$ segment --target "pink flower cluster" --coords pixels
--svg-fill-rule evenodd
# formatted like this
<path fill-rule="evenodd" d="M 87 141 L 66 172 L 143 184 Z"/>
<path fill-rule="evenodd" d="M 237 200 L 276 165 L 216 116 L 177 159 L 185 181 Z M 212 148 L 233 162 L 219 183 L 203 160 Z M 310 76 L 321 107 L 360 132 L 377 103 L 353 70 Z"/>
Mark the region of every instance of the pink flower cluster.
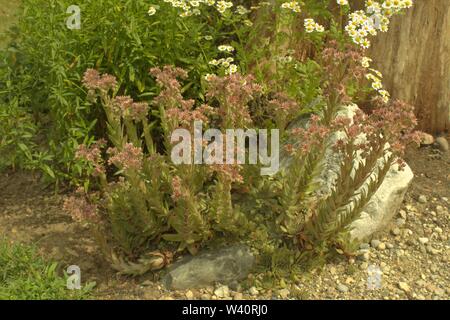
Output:
<path fill-rule="evenodd" d="M 368 115 L 359 109 L 352 119 L 345 117 L 336 117 L 328 126 L 320 123 L 321 119 L 316 115 L 312 115 L 307 129 L 299 128 L 292 129 L 292 134 L 298 138 L 298 145 L 287 144 L 286 149 L 289 153 L 303 155 L 313 151 L 314 147 L 320 146 L 329 137 L 331 133 L 340 131 L 345 133 L 346 138 L 337 140 L 335 147 L 337 151 L 344 152 L 348 144 L 352 144 L 355 150 L 361 151 L 361 158 L 367 158 L 371 152 L 379 151 L 384 153 L 384 147 L 387 142 L 391 145 L 390 150 L 397 156 L 401 157 L 404 153 L 406 145 L 410 143 L 420 143 L 420 133 L 415 130 L 417 121 L 413 111 L 413 107 L 401 101 L 395 101 L 391 104 L 387 104 L 378 99 L 375 101 L 375 107 L 370 115 Z M 357 139 L 360 137 L 364 137 L 364 139 Z"/>
<path fill-rule="evenodd" d="M 342 49 L 340 48 L 338 43 L 334 40 L 328 42 L 327 47 L 323 50 L 321 55 L 323 68 L 328 78 L 328 83 L 325 89 L 325 95 L 329 96 L 332 92 L 336 93 L 341 104 L 349 103 L 351 100 L 347 93 L 347 88 L 352 80 L 361 81 L 366 73 L 366 69 L 362 66 L 360 62 L 363 57 L 363 55 L 360 49 L 355 49 L 353 45 L 348 44 Z"/>
<path fill-rule="evenodd" d="M 317 147 L 324 143 L 325 139 L 328 137 L 331 132 L 331 128 L 321 124 L 320 121 L 321 121 L 320 117 L 316 115 L 312 115 L 308 126 L 306 129 L 300 128 L 295 128 L 291 130 L 292 134 L 298 139 L 299 143 L 296 145 L 289 144 L 285 147 L 288 153 L 294 154 L 298 156 L 302 156 L 307 154 Z"/>
<path fill-rule="evenodd" d="M 389 104 L 386 104 L 379 98 L 375 100 L 376 107 L 370 116 L 373 122 L 373 126 L 379 130 L 384 137 L 385 135 L 393 151 L 401 157 L 404 153 L 405 149 L 407 145 L 412 143 L 417 145 L 420 144 L 421 132 L 415 130 L 418 124 L 417 119 L 414 113 L 414 107 L 400 100 L 396 100 Z"/>
<path fill-rule="evenodd" d="M 353 119 L 354 124 L 347 130 L 348 136 L 353 137 L 360 133 L 364 133 L 367 139 L 367 143 L 358 145 L 364 152 L 368 152 L 372 149 L 374 145 L 379 144 L 389 143 L 393 152 L 399 156 L 403 155 L 407 145 L 411 143 L 420 143 L 420 133 L 414 130 L 417 125 L 417 120 L 414 114 L 412 106 L 397 100 L 390 104 L 386 104 L 378 99 L 377 105 L 368 116 L 360 112 Z"/>
<path fill-rule="evenodd" d="M 105 174 L 105 169 L 103 163 L 102 153 L 101 149 L 105 147 L 106 143 L 105 139 L 100 139 L 88 147 L 83 144 L 79 145 L 76 151 L 75 155 L 75 159 L 81 159 L 86 161 L 90 163 L 94 166 L 94 170 L 93 175 L 98 176 Z"/>
<path fill-rule="evenodd" d="M 205 103 L 198 108 L 194 108 L 195 101 L 191 99 L 185 101 L 181 93 L 181 85 L 177 79 L 178 78 L 185 79 L 187 76 L 187 72 L 182 69 L 170 66 L 166 66 L 162 69 L 158 68 L 151 68 L 150 73 L 155 76 L 157 82 L 162 89 L 159 95 L 154 100 L 155 104 L 163 106 L 166 110 L 166 115 L 172 122 L 174 121 L 179 126 L 188 128 L 192 126 L 193 122 L 196 120 L 206 122 L 210 121 L 208 115 L 213 114 L 213 109 Z"/>
<path fill-rule="evenodd" d="M 168 107 L 176 107 L 182 104 L 184 100 L 181 91 L 181 85 L 177 78 L 183 79 L 187 79 L 187 72 L 180 68 L 176 68 L 171 66 L 164 66 L 162 69 L 158 68 L 153 68 L 150 70 L 150 74 L 155 77 L 158 84 L 162 89 L 159 95 L 154 100 L 155 104 L 162 105 L 167 108 Z M 194 103 L 193 101 L 191 102 L 184 102 L 189 105 Z"/>
<path fill-rule="evenodd" d="M 208 91 L 206 96 L 209 98 L 214 98 L 218 100 L 220 104 L 219 115 L 225 119 L 228 119 L 233 126 L 241 126 L 252 122 L 248 108 L 248 103 L 253 99 L 255 94 L 262 91 L 262 87 L 255 83 L 254 77 L 250 75 L 245 76 L 245 77 L 238 73 L 233 74 L 225 77 L 211 76 L 208 81 Z"/>
<path fill-rule="evenodd" d="M 170 90 L 175 90 L 179 91 L 181 88 L 180 83 L 176 80 L 177 78 L 184 79 L 188 78 L 188 73 L 181 68 L 170 66 L 164 66 L 162 69 L 157 67 L 150 69 L 150 74 L 155 77 L 157 82 L 159 86 Z"/>
<path fill-rule="evenodd" d="M 345 132 L 347 137 L 346 141 L 342 140 L 338 140 L 335 146 L 337 149 L 343 151 L 346 147 L 347 143 L 353 143 L 357 150 L 361 151 L 361 157 L 366 158 L 377 149 L 384 153 L 384 146 L 389 143 L 390 149 L 398 158 L 398 163 L 402 169 L 404 163 L 401 158 L 404 154 L 406 146 L 411 143 L 420 144 L 420 132 L 416 131 L 417 121 L 413 111 L 413 107 L 401 101 L 395 101 L 390 104 L 385 103 L 378 98 L 375 103 L 375 107 L 369 115 L 359 110 L 353 118 L 353 120 L 342 118 L 336 118 L 332 125 L 333 130 L 337 131 L 341 130 Z M 366 138 L 358 142 L 357 137 L 362 135 Z"/>
<path fill-rule="evenodd" d="M 201 121 L 205 124 L 209 122 L 209 115 L 214 114 L 214 109 L 207 104 L 203 104 L 199 107 L 193 110 L 194 100 L 188 100 L 181 102 L 181 108 L 171 108 L 167 110 L 166 114 L 169 118 L 176 119 L 180 127 L 189 128 L 194 121 Z"/>
<path fill-rule="evenodd" d="M 211 171 L 220 174 L 227 182 L 243 183 L 243 178 L 241 174 L 240 173 L 241 168 L 242 170 L 242 165 L 228 164 L 216 164 L 211 166 Z"/>
<path fill-rule="evenodd" d="M 113 108 L 124 118 L 129 118 L 135 120 L 145 119 L 148 113 L 148 107 L 149 109 L 148 103 L 144 102 L 136 102 L 129 96 L 116 96 L 113 101 Z"/>
<path fill-rule="evenodd" d="M 185 197 L 186 195 L 182 187 L 182 181 L 180 177 L 178 176 L 176 176 L 172 178 L 172 193 L 171 198 L 175 201 L 177 201 Z"/>
<path fill-rule="evenodd" d="M 95 204 L 89 203 L 84 195 L 79 195 L 75 196 L 70 196 L 65 199 L 63 207 L 63 210 L 69 213 L 74 221 L 81 222 L 91 222 L 95 223 L 99 221 L 98 210 L 97 206 Z"/>
<path fill-rule="evenodd" d="M 276 112 L 280 112 L 284 114 L 284 115 L 288 115 L 296 112 L 299 108 L 299 106 L 297 102 L 284 93 L 278 93 L 276 94 L 275 94 L 274 98 L 269 101 L 269 106 Z"/>
<path fill-rule="evenodd" d="M 120 151 L 118 148 L 110 148 L 106 151 L 110 157 L 108 161 L 109 164 L 112 164 L 121 169 L 128 170 L 126 169 L 137 170 L 141 170 L 143 162 L 143 153 L 141 148 L 136 147 L 131 143 L 126 143 Z"/>
<path fill-rule="evenodd" d="M 84 86 L 90 90 L 94 90 L 99 89 L 97 90 L 107 91 L 113 89 L 117 86 L 117 82 L 115 77 L 111 75 L 107 74 L 100 75 L 98 71 L 94 69 L 87 69 L 84 75 L 82 82 Z"/>
<path fill-rule="evenodd" d="M 361 79 L 365 73 L 365 69 L 361 66 L 360 62 L 363 57 L 362 51 L 360 49 L 356 49 L 351 45 L 346 45 L 344 49 L 339 48 L 338 43 L 334 40 L 328 42 L 327 46 L 322 52 L 322 58 L 325 71 L 330 72 L 328 73 L 335 72 L 335 68 L 340 68 L 345 67 L 347 74 L 356 79 Z"/>

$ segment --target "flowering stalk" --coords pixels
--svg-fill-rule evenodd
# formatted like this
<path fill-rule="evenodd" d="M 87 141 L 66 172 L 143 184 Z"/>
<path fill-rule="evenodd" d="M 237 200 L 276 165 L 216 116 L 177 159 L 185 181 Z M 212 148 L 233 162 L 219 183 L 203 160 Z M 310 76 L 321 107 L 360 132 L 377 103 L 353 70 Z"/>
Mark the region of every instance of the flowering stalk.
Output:
<path fill-rule="evenodd" d="M 377 109 L 369 116 L 359 112 L 354 116 L 351 124 L 347 119 L 337 118 L 334 123 L 335 128 L 345 133 L 345 138 L 337 140 L 335 149 L 340 155 L 340 171 L 331 194 L 319 200 L 308 212 L 309 219 L 298 233 L 298 240 L 300 245 L 309 250 L 314 250 L 316 256 L 320 248 L 329 247 L 333 244 L 339 243 L 340 239 L 346 238 L 343 234 L 348 233 L 350 224 L 360 217 L 361 212 L 383 181 L 387 173 L 397 161 L 400 171 L 403 163 L 398 161 L 404 149 L 404 145 L 410 142 L 418 142 L 419 135 L 413 131 L 416 121 L 411 107 L 401 102 L 396 102 L 391 105 L 380 103 Z M 403 147 L 393 145 L 399 142 Z M 341 242 L 338 246 L 345 247 Z M 389 142 L 392 146 L 388 147 Z"/>

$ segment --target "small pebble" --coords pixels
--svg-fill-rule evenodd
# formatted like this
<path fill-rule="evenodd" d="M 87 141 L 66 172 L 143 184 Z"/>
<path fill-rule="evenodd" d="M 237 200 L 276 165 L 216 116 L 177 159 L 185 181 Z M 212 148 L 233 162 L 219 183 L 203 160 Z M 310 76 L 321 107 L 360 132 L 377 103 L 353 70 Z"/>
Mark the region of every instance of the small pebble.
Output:
<path fill-rule="evenodd" d="M 366 243 L 361 243 L 360 245 L 360 249 L 367 250 L 365 249 L 370 249 L 370 244 Z"/>
<path fill-rule="evenodd" d="M 286 289 L 282 289 L 278 291 L 279 296 L 283 299 L 287 299 L 290 293 L 290 291 L 289 290 L 285 288 Z"/>
<path fill-rule="evenodd" d="M 424 195 L 420 195 L 418 198 L 418 202 L 423 204 L 427 203 L 427 197 Z"/>
<path fill-rule="evenodd" d="M 252 286 L 254 287 L 252 287 L 249 289 L 249 293 L 253 296 L 259 295 L 257 294 L 259 293 L 258 290 L 255 288 L 257 287 Z"/>
<path fill-rule="evenodd" d="M 228 286 L 219 286 L 214 292 L 215 295 L 219 298 L 224 298 L 229 297 L 229 290 Z"/>
<path fill-rule="evenodd" d="M 426 133 L 422 133 L 421 136 L 421 145 L 432 145 L 435 141 L 434 137 L 431 135 Z"/>
<path fill-rule="evenodd" d="M 243 294 L 239 292 L 236 292 L 234 295 L 234 300 L 243 300 Z"/>
<path fill-rule="evenodd" d="M 337 286 L 337 290 L 344 293 L 348 291 L 349 290 L 347 286 L 342 284 L 340 284 Z"/>
<path fill-rule="evenodd" d="M 439 205 L 437 206 L 436 207 L 436 211 L 438 214 L 442 214 L 446 213 L 447 210 L 443 207 Z"/>
<path fill-rule="evenodd" d="M 440 288 L 436 288 L 434 292 L 436 295 L 441 296 L 445 294 L 445 291 L 444 290 Z"/>
<path fill-rule="evenodd" d="M 363 262 L 360 267 L 362 271 L 363 270 L 366 270 L 368 267 L 369 266 L 367 262 Z"/>
<path fill-rule="evenodd" d="M 371 241 L 371 246 L 374 248 L 378 248 L 379 244 L 380 246 L 381 241 L 379 240 L 374 239 L 374 240 Z"/>
<path fill-rule="evenodd" d="M 241 291 L 241 286 L 238 281 L 232 281 L 232 282 L 228 284 L 228 286 L 231 290 L 236 291 Z"/>
<path fill-rule="evenodd" d="M 436 255 L 440 252 L 438 250 L 429 245 L 428 245 L 426 249 L 430 254 Z"/>
<path fill-rule="evenodd" d="M 405 282 L 399 282 L 398 285 L 400 289 L 407 293 L 411 290 L 410 289 L 409 285 Z"/>
<path fill-rule="evenodd" d="M 185 294 L 185 295 L 187 299 L 192 300 L 194 297 L 194 295 L 192 291 L 190 290 L 188 290 Z"/>
<path fill-rule="evenodd" d="M 406 219 L 407 215 L 406 211 L 404 210 L 400 210 L 399 213 L 401 217 L 401 218 Z"/>

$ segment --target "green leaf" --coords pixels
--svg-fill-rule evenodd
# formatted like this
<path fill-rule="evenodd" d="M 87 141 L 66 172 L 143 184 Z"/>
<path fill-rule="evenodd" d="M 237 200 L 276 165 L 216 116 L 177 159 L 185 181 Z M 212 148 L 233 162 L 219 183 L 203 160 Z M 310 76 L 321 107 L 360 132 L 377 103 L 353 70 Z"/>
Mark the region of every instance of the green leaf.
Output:
<path fill-rule="evenodd" d="M 177 234 L 166 234 L 162 235 L 163 236 L 161 237 L 165 240 L 173 242 L 181 242 L 183 241 L 181 236 Z"/>

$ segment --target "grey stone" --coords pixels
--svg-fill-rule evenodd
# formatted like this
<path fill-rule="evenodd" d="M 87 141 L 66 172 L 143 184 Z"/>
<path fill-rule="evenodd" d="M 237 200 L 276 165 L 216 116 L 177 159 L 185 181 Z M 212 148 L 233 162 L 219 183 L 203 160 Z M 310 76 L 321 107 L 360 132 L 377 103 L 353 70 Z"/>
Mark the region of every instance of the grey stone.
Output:
<path fill-rule="evenodd" d="M 420 195 L 418 198 L 418 202 L 423 204 L 427 203 L 427 199 L 428 200 L 426 196 L 424 195 Z"/>
<path fill-rule="evenodd" d="M 398 167 L 395 163 L 387 173 L 383 182 L 364 208 L 359 218 L 351 224 L 351 237 L 354 239 L 364 240 L 370 238 L 374 233 L 383 229 L 389 225 L 390 221 L 399 210 L 404 198 L 404 196 L 414 176 L 408 164 L 402 171 L 398 171 Z M 339 171 L 340 156 L 330 147 L 326 152 L 324 168 L 318 182 L 319 186 L 318 195 L 326 195 L 330 194 Z M 359 108 L 355 105 L 343 106 L 338 116 L 342 116 L 352 118 Z M 288 167 L 292 160 L 285 154 L 281 156 L 281 169 Z M 294 124 L 291 128 L 298 127 L 307 128 L 308 119 L 301 119 Z M 336 141 L 344 137 L 343 133 L 339 132 L 334 135 L 330 142 Z M 359 159 L 355 159 L 355 163 L 359 163 Z M 360 136 L 359 139 L 364 140 L 364 137 Z M 293 141 L 288 142 L 293 144 Z"/>
<path fill-rule="evenodd" d="M 362 259 L 365 261 L 369 261 L 370 259 L 370 253 L 368 252 L 364 252 L 362 255 Z"/>
<path fill-rule="evenodd" d="M 371 246 L 374 248 L 378 248 L 378 246 L 382 243 L 380 242 L 382 241 L 378 240 L 375 239 L 371 241 Z"/>
<path fill-rule="evenodd" d="M 207 250 L 194 257 L 186 257 L 169 268 L 167 275 L 162 280 L 166 287 L 177 290 L 183 290 L 183 289 L 204 287 L 211 285 L 217 282 L 225 284 L 244 279 L 249 273 L 254 265 L 255 259 L 249 248 L 243 245 L 237 245 L 226 248 L 217 250 Z"/>
<path fill-rule="evenodd" d="M 449 150 L 449 144 L 446 138 L 444 137 L 437 137 L 435 141 L 437 146 L 440 150 L 444 152 L 448 152 Z"/>
<path fill-rule="evenodd" d="M 341 292 L 347 292 L 349 290 L 347 286 L 342 284 L 340 284 L 337 286 L 337 290 Z"/>
<path fill-rule="evenodd" d="M 432 145 L 435 141 L 434 137 L 432 135 L 425 133 L 423 133 L 421 139 L 421 144 L 424 145 Z"/>
<path fill-rule="evenodd" d="M 370 249 L 370 245 L 367 243 L 361 243 L 360 245 L 360 249 Z"/>
<path fill-rule="evenodd" d="M 230 289 L 234 291 L 239 292 L 243 289 L 242 288 L 239 282 L 235 280 L 236 281 L 233 281 L 228 285 Z"/>

